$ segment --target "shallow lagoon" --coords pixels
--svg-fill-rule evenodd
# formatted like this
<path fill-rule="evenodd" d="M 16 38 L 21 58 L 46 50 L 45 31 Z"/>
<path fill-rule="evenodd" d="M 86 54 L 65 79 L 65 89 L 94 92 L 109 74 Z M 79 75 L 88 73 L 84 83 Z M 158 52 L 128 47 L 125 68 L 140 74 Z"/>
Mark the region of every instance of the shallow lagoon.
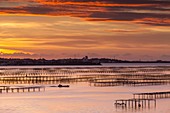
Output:
<path fill-rule="evenodd" d="M 56 84 L 38 84 L 38 87 L 40 85 L 45 86 L 47 90 L 40 92 L 18 93 L 6 93 L 0 94 L 0 109 L 1 113 L 169 113 L 170 109 L 169 107 L 170 103 L 170 99 L 169 98 L 163 99 L 158 99 L 157 102 L 156 107 L 152 106 L 149 108 L 145 108 L 135 109 L 129 108 L 125 109 L 120 107 L 121 108 L 116 108 L 114 104 L 115 100 L 118 99 L 127 99 L 132 98 L 132 94 L 134 93 L 145 92 L 166 91 L 170 90 L 170 85 L 166 84 L 167 85 L 139 86 L 134 87 L 130 86 L 125 86 L 103 87 L 98 87 L 90 86 L 90 84 L 86 82 L 72 82 L 74 83 L 70 83 L 70 87 L 66 88 L 50 87 L 52 85 L 58 85 Z M 15 84 L 11 84 L 11 85 L 20 86 L 30 86 L 30 84 Z M 36 86 L 37 84 L 31 84 L 32 85 Z"/>

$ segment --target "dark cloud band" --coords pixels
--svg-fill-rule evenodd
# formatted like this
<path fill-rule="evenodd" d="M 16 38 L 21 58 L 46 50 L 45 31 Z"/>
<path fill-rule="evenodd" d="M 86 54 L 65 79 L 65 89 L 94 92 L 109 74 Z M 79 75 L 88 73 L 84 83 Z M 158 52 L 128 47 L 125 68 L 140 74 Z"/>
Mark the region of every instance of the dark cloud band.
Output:
<path fill-rule="evenodd" d="M 67 15 L 71 16 L 84 18 L 84 20 L 97 21 L 136 21 L 140 21 L 136 23 L 144 24 L 147 24 L 159 26 L 169 26 L 170 24 L 170 1 L 168 0 L 115 0 L 64 0 L 27 0 L 24 2 L 21 0 L 2 0 L 0 3 L 0 13 L 21 14 L 34 14 L 41 15 L 62 16 Z M 12 6 L 14 5 L 10 5 L 14 3 L 18 3 L 20 5 Z M 5 8 L 4 6 L 5 3 Z M 148 20 L 149 17 L 149 22 Z"/>

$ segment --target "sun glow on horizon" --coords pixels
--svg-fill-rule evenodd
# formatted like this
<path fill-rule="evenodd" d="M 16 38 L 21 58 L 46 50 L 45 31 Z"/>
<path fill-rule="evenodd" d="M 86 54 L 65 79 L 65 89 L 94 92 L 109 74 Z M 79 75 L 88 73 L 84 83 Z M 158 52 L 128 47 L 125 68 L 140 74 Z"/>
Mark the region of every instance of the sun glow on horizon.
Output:
<path fill-rule="evenodd" d="M 20 53 L 29 54 L 33 54 L 30 52 L 26 52 L 18 50 L 14 50 L 6 49 L 0 49 L 0 54 L 11 54 Z"/>
<path fill-rule="evenodd" d="M 168 0 L 159 1 L 157 0 L 152 0 L 152 2 L 145 0 L 136 1 L 124 0 L 115 0 L 114 2 L 110 0 L 38 0 L 1 0 L 0 7 L 0 48 L 1 57 L 26 57 L 32 58 L 43 57 L 48 59 L 63 58 L 78 56 L 82 57 L 87 55 L 90 57 L 109 57 L 113 58 L 116 56 L 122 59 L 138 60 L 139 59 L 150 60 L 151 58 L 156 59 L 170 59 L 170 26 L 169 5 L 165 5 L 170 3 Z"/>

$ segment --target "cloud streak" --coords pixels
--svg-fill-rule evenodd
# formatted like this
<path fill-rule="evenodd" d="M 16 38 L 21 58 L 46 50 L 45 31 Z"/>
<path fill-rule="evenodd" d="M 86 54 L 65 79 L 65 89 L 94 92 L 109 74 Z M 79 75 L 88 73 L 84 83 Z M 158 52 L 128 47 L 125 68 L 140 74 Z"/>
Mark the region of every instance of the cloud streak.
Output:
<path fill-rule="evenodd" d="M 49 59 L 58 58 L 79 56 L 90 55 L 94 57 L 107 57 L 117 55 L 123 58 L 135 58 L 133 59 L 143 58 L 150 59 L 153 55 L 155 59 L 160 57 L 161 59 L 170 58 L 167 56 L 170 51 L 170 4 L 170 0 L 0 0 L 0 49 L 4 51 L 0 53 L 2 57 L 22 57 L 20 58 L 28 57 L 35 58 L 44 57 Z"/>
<path fill-rule="evenodd" d="M 140 22 L 136 22 L 142 24 L 147 24 L 159 26 L 169 26 L 170 24 L 170 1 L 168 0 L 125 0 L 93 0 L 25 0 L 25 3 L 21 0 L 2 0 L 0 4 L 0 13 L 21 14 L 30 14 L 39 15 L 60 16 L 66 16 L 64 15 L 83 18 L 84 20 L 95 21 L 109 21 L 107 20 L 114 21 L 133 21 L 131 22 L 142 21 Z M 18 3 L 18 5 L 12 5 L 10 4 L 15 4 L 13 3 Z M 150 18 L 150 20 L 149 21 L 145 18 Z M 166 22 L 164 21 L 162 20 L 166 20 Z M 5 8 L 4 6 L 5 3 Z"/>

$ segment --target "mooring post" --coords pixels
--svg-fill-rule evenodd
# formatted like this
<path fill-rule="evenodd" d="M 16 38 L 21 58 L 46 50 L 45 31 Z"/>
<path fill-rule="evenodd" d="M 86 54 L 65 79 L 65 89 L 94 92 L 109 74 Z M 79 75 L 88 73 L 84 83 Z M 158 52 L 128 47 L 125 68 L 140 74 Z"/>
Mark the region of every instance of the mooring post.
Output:
<path fill-rule="evenodd" d="M 150 109 L 150 98 L 148 101 L 148 106 Z"/>

